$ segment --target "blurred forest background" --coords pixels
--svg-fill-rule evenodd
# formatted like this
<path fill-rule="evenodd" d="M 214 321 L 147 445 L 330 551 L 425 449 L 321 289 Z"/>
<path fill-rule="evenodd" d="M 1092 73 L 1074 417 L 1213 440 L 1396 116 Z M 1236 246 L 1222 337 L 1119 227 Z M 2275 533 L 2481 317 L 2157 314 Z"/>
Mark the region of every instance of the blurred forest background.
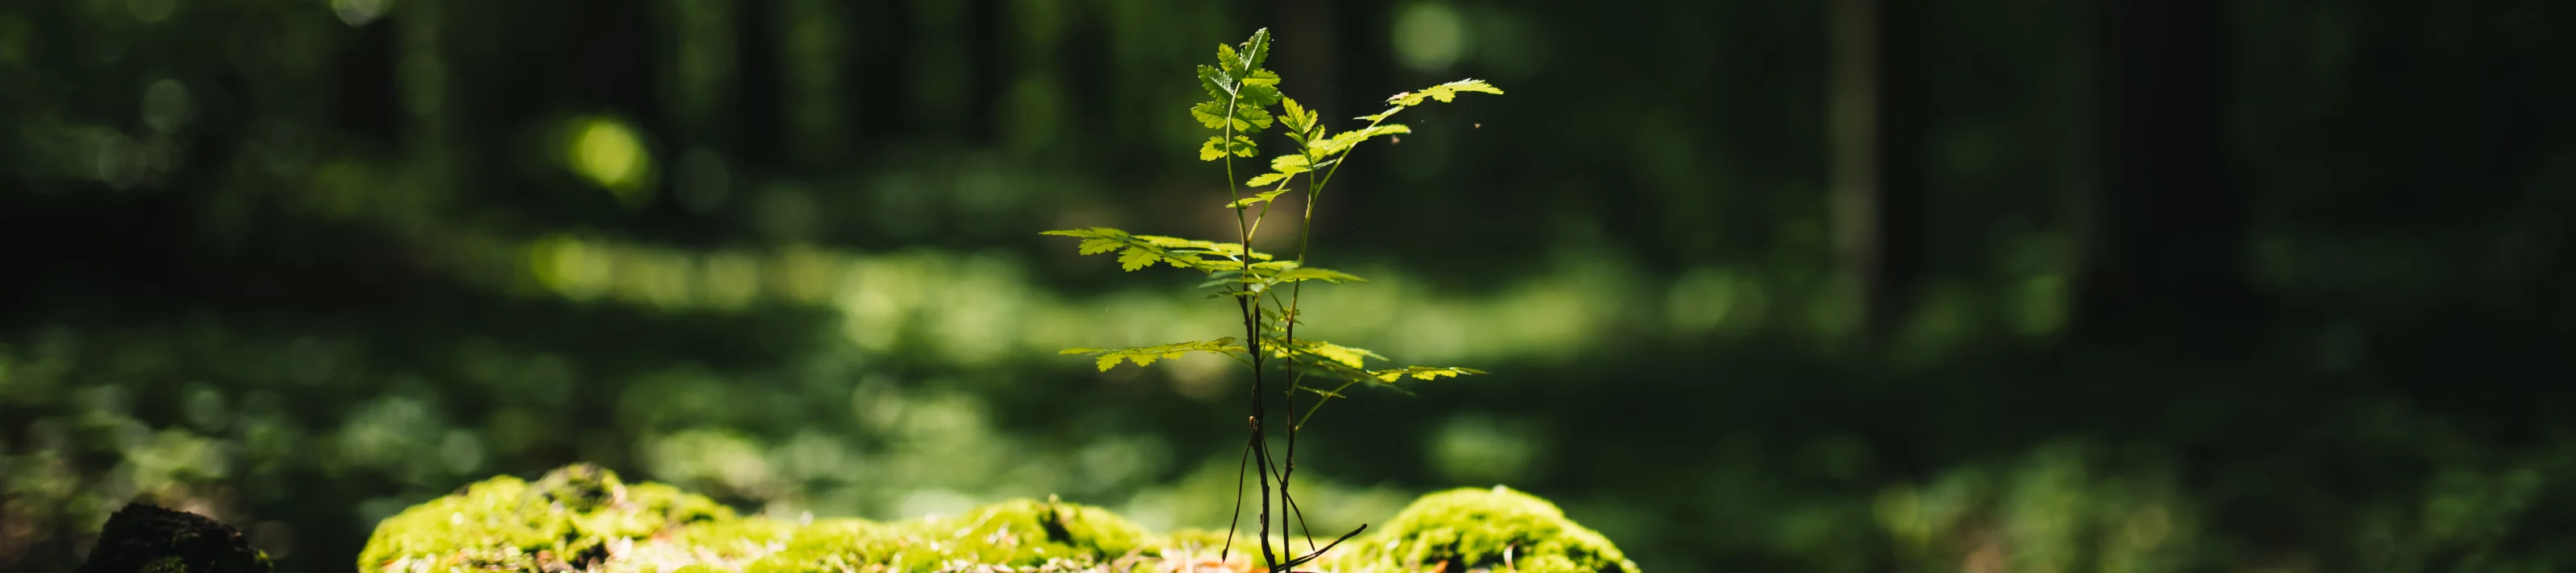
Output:
<path fill-rule="evenodd" d="M 1173 342 L 1226 332 L 1234 308 L 1196 298 L 1179 272 L 1125 274 L 1037 231 L 1090 224 L 1188 236 L 1226 233 L 1215 165 L 1196 162 L 1191 65 L 1260 25 L 1275 31 L 1285 90 L 1340 119 L 1376 111 L 1387 94 L 1462 77 L 1487 78 L 1511 93 L 1414 111 L 1401 144 L 1365 149 L 1320 213 L 1319 258 L 1377 282 L 1324 289 L 1311 314 L 1319 334 L 1413 362 L 1476 366 L 1496 373 L 1337 403 L 1309 433 L 1305 503 L 1321 530 L 1380 518 L 1433 488 L 1507 484 L 1552 498 L 1656 571 L 2532 571 L 2576 569 L 2576 308 L 2569 303 L 2576 187 L 2574 3 L 2359 0 L 1698 0 L 1669 2 L 1016 0 L 53 0 L 0 3 L 0 569 L 65 572 L 115 505 L 148 499 L 236 522 L 287 571 L 347 571 L 375 520 L 474 480 L 584 460 L 710 493 L 749 512 L 900 518 L 1055 492 L 1162 528 L 1224 525 L 1239 442 L 1241 377 L 1218 358 L 1101 373 L 1056 348 Z"/>

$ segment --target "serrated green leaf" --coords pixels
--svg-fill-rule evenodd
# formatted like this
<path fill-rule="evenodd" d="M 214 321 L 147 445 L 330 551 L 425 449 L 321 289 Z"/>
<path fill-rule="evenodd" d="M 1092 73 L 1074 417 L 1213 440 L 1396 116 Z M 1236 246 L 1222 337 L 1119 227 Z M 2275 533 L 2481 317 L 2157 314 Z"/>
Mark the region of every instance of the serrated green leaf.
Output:
<path fill-rule="evenodd" d="M 1217 47 L 1216 61 L 1220 70 L 1231 76 L 1238 76 L 1246 69 L 1235 46 L 1220 43 Z"/>
<path fill-rule="evenodd" d="M 1221 243 L 1164 236 L 1140 235 L 1132 237 L 1135 242 L 1184 254 L 1205 254 L 1237 259 L 1246 256 L 1247 251 L 1239 243 Z M 1273 260 L 1273 254 L 1257 251 L 1249 251 L 1248 256 L 1257 261 Z"/>
<path fill-rule="evenodd" d="M 1093 255 L 1107 252 L 1118 249 L 1123 243 L 1117 239 L 1104 237 L 1086 238 L 1078 247 L 1078 254 L 1085 255 Z"/>
<path fill-rule="evenodd" d="M 1318 156 L 1328 156 L 1341 153 L 1366 140 L 1381 135 L 1393 135 L 1410 133 L 1409 127 L 1401 124 L 1381 124 L 1357 130 L 1344 132 L 1325 139 L 1318 140 L 1309 144 L 1309 148 Z"/>
<path fill-rule="evenodd" d="M 1400 106 L 1411 106 L 1420 104 L 1427 98 L 1445 103 L 1452 101 L 1458 93 L 1487 93 L 1501 95 L 1503 91 L 1483 81 L 1470 78 L 1437 85 L 1417 91 L 1400 93 L 1388 98 L 1387 102 Z"/>
<path fill-rule="evenodd" d="M 1319 358 L 1323 361 L 1310 364 L 1328 368 L 1338 378 L 1362 380 L 1372 377 L 1372 373 L 1364 369 L 1366 359 L 1386 360 L 1384 356 L 1363 348 L 1349 347 L 1325 341 L 1309 339 L 1298 339 L 1291 341 L 1278 337 L 1265 337 L 1262 342 L 1273 357 L 1291 358 L 1303 356 Z"/>
<path fill-rule="evenodd" d="M 1302 173 L 1309 170 L 1309 159 L 1301 154 L 1275 156 L 1271 163 L 1271 168 L 1281 173 L 1290 174 Z"/>
<path fill-rule="evenodd" d="M 1199 159 L 1203 161 L 1212 161 L 1224 157 L 1227 153 L 1223 147 L 1225 138 L 1221 136 L 1211 136 L 1202 146 L 1199 151 Z"/>
<path fill-rule="evenodd" d="M 1270 70 L 1256 69 L 1243 76 L 1239 89 L 1241 102 L 1258 106 L 1276 105 L 1283 97 L 1276 86 L 1280 78 Z"/>
<path fill-rule="evenodd" d="M 1255 69 L 1240 77 L 1244 86 L 1275 86 L 1282 80 L 1275 72 L 1265 69 Z"/>
<path fill-rule="evenodd" d="M 1193 105 L 1189 111 L 1192 117 L 1207 127 L 1212 129 L 1224 127 L 1226 121 L 1225 112 L 1225 104 L 1220 101 L 1205 101 Z"/>
<path fill-rule="evenodd" d="M 1131 246 L 1121 253 L 1118 259 L 1123 270 L 1132 272 L 1151 265 L 1162 260 L 1164 258 L 1145 247 L 1135 247 Z"/>
<path fill-rule="evenodd" d="M 1285 192 L 1285 189 L 1281 189 L 1258 193 L 1254 196 L 1228 203 L 1227 208 L 1244 208 L 1271 201 L 1277 196 Z"/>
<path fill-rule="evenodd" d="M 1234 78 L 1224 70 L 1209 66 L 1201 65 L 1196 68 L 1202 87 L 1214 98 L 1226 98 L 1236 95 L 1238 87 Z"/>
<path fill-rule="evenodd" d="M 1245 185 L 1249 187 L 1264 187 L 1285 180 L 1293 175 L 1285 173 L 1267 173 L 1248 180 Z M 1240 200 L 1228 204 L 1229 207 L 1240 207 L 1268 200 L 1270 197 L 1260 197 L 1259 200 L 1249 199 Z M 1278 192 L 1268 192 L 1273 195 Z"/>
<path fill-rule="evenodd" d="M 1256 30 L 1247 40 L 1244 44 L 1245 48 L 1239 57 L 1239 67 L 1243 69 L 1256 69 L 1264 65 L 1271 49 L 1272 39 L 1266 28 Z"/>
<path fill-rule="evenodd" d="M 1100 227 L 1093 228 L 1054 230 L 1042 232 L 1041 235 L 1081 237 L 1087 238 L 1094 237 L 1100 237 L 1123 238 L 1129 236 L 1125 231 L 1116 228 Z"/>
<path fill-rule="evenodd" d="M 1374 357 L 1382 359 L 1384 358 L 1364 349 L 1345 347 L 1330 343 L 1316 343 L 1304 350 L 1314 355 L 1325 359 L 1334 361 L 1353 368 L 1364 368 L 1364 357 Z"/>
<path fill-rule="evenodd" d="M 1273 125 L 1273 118 L 1271 114 L 1260 106 L 1251 103 L 1239 104 L 1236 116 L 1236 131 L 1256 131 L 1269 128 Z"/>
<path fill-rule="evenodd" d="M 1235 136 L 1229 146 L 1225 136 L 1218 135 L 1211 137 L 1205 141 L 1199 151 L 1201 161 L 1212 161 L 1223 157 L 1229 152 L 1237 156 L 1250 157 L 1258 153 L 1257 144 L 1249 138 L 1244 136 Z"/>
<path fill-rule="evenodd" d="M 1407 108 L 1400 106 L 1396 106 L 1388 109 L 1380 113 L 1366 116 L 1361 116 L 1355 119 L 1367 121 L 1374 123 L 1379 122 L 1402 111 Z"/>
<path fill-rule="evenodd" d="M 1311 280 L 1322 280 L 1330 283 L 1339 284 L 1350 282 L 1367 282 L 1363 278 L 1339 271 L 1312 267 L 1302 267 L 1277 273 L 1272 277 L 1272 281 L 1281 283 Z"/>
<path fill-rule="evenodd" d="M 1313 120 L 1307 115 L 1311 112 L 1292 98 L 1282 98 L 1283 111 L 1280 120 L 1290 132 L 1292 136 L 1303 137 L 1306 132 L 1310 131 L 1313 125 Z"/>
<path fill-rule="evenodd" d="M 1463 375 L 1481 375 L 1487 372 L 1468 368 L 1449 367 L 1407 366 L 1402 368 L 1370 371 L 1369 374 L 1381 383 L 1392 383 L 1409 376 L 1421 380 L 1431 380 L 1443 377 L 1455 377 Z"/>

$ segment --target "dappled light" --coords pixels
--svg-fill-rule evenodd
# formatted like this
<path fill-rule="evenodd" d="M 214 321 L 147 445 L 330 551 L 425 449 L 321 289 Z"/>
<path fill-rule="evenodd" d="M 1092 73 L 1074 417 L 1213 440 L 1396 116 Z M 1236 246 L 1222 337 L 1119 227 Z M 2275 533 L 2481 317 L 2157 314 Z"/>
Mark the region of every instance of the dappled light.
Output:
<path fill-rule="evenodd" d="M 282 573 L 461 562 L 488 570 L 734 573 L 938 554 L 886 570 L 1260 570 L 1254 535 L 1316 557 L 1293 571 L 1663 571 L 2276 572 L 2549 571 L 2576 567 L 2576 396 L 2568 389 L 2576 142 L 2558 23 L 2576 6 L 2097 0 L 2003 4 L 1947 1 L 1361 2 L 658 0 L 628 2 L 102 0 L 0 3 L 0 318 L 0 571 L 74 572 L 129 501 L 200 514 L 235 528 Z M 504 549 L 408 535 L 521 517 L 572 528 Z M 525 497 L 556 513 L 429 511 Z"/>

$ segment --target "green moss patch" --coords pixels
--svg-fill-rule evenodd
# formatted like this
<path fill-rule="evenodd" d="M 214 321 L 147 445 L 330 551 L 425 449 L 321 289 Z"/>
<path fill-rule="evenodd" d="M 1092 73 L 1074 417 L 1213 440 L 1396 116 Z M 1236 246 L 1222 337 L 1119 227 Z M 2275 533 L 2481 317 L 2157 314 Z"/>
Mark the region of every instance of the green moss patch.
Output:
<path fill-rule="evenodd" d="M 358 560 L 361 571 L 433 572 L 438 571 L 540 571 L 565 567 L 590 568 L 607 561 L 613 552 L 630 548 L 634 540 L 686 524 L 737 519 L 729 508 L 662 484 L 625 485 L 611 472 L 586 464 L 557 469 L 533 484 L 507 475 L 472 484 L 456 493 L 411 508 L 380 523 Z"/>
<path fill-rule="evenodd" d="M 658 484 L 625 484 L 607 470 L 580 464 L 555 471 L 534 482 L 499 476 L 402 512 L 380 524 L 360 557 L 361 572 L 564 571 L 731 573 L 986 571 L 1017 573 L 1097 570 L 1158 571 L 1188 566 L 1213 571 L 1258 571 L 1247 541 L 1239 535 L 1229 556 L 1218 558 L 1225 534 L 1195 529 L 1158 535 L 1101 508 L 1048 500 L 1018 500 L 992 504 L 954 517 L 886 523 L 857 519 L 823 519 L 801 524 L 757 516 L 741 517 L 706 498 Z M 1427 496 L 1368 535 L 1353 539 L 1320 562 L 1343 573 L 1491 570 L 1537 573 L 1584 571 L 1638 572 L 1605 538 L 1566 519 L 1553 505 L 1529 495 L 1500 488 L 1446 492 Z"/>
<path fill-rule="evenodd" d="M 1612 572 L 1635 573 L 1640 569 L 1603 536 L 1566 518 L 1558 507 L 1543 499 L 1500 486 L 1489 489 L 1459 489 L 1425 495 L 1380 528 L 1352 542 L 1357 545 L 1330 557 L 1330 563 L 1345 571 L 1463 571 L 1476 569 L 1530 573 Z"/>

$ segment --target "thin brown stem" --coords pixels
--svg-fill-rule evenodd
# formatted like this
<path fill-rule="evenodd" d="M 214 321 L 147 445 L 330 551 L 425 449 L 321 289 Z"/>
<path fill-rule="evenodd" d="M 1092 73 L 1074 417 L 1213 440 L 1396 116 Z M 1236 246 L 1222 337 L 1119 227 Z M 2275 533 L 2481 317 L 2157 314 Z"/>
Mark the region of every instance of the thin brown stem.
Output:
<path fill-rule="evenodd" d="M 1262 459 L 1262 470 L 1255 475 L 1260 489 L 1259 535 L 1255 538 L 1265 562 L 1275 570 L 1280 561 L 1267 542 L 1272 497 L 1270 493 L 1272 460 L 1266 444 L 1264 426 L 1267 402 L 1261 398 L 1265 390 L 1262 367 L 1264 355 L 1262 351 L 1258 307 L 1257 292 L 1236 296 L 1247 333 L 1247 353 L 1250 357 L 1254 380 L 1251 420 L 1251 439 L 1253 451 Z M 1229 89 L 1226 121 L 1219 146 L 1224 164 L 1229 198 L 1239 202 L 1240 198 L 1233 167 L 1234 124 L 1240 98 L 1239 93 Z M 1242 207 L 1235 208 L 1237 222 L 1243 275 L 1251 275 L 1251 227 L 1246 220 Z"/>
<path fill-rule="evenodd" d="M 1286 566 L 1291 567 L 1305 563 L 1323 555 L 1327 551 L 1337 546 L 1342 542 L 1364 531 L 1368 526 L 1364 524 L 1321 548 L 1316 550 L 1305 556 L 1291 560 Z"/>
<path fill-rule="evenodd" d="M 1225 561 L 1230 554 L 1231 543 L 1239 518 L 1243 488 L 1241 483 L 1249 458 L 1252 446 L 1248 440 L 1239 461 L 1238 470 L 1238 485 L 1234 502 L 1234 509 L 1230 511 L 1229 525 L 1226 540 L 1220 554 L 1220 561 Z"/>

